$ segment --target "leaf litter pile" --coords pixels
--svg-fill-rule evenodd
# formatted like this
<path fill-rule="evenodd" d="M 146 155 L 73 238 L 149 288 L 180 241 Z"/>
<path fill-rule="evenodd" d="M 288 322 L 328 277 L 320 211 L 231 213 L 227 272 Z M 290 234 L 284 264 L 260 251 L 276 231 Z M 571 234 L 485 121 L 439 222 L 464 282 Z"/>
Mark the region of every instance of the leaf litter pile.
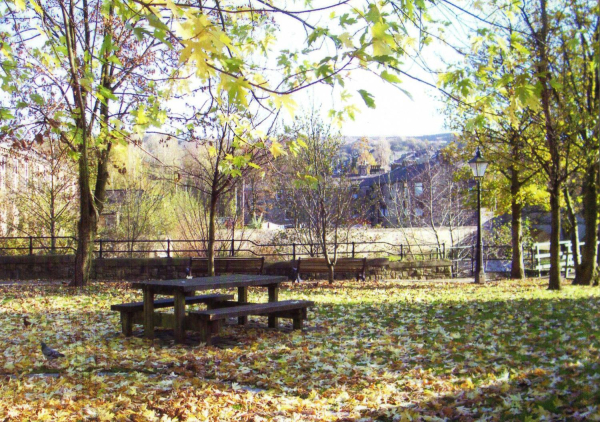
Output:
<path fill-rule="evenodd" d="M 208 348 L 197 341 L 176 347 L 167 334 L 152 342 L 141 338 L 142 326 L 134 326 L 134 338 L 121 336 L 119 314 L 110 310 L 110 304 L 141 300 L 140 292 L 128 289 L 126 283 L 97 283 L 76 291 L 61 286 L 25 285 L 0 287 L 0 420 L 181 421 L 270 421 L 553 420 L 600 420 L 599 312 L 600 292 L 599 288 L 566 286 L 559 293 L 546 290 L 546 281 L 528 280 L 524 282 L 504 281 L 483 286 L 452 282 L 337 282 L 332 286 L 283 286 L 279 299 L 306 299 L 316 301 L 303 332 L 291 331 L 289 320 L 283 320 L 279 330 L 266 329 L 266 318 L 252 317 L 250 326 L 225 325 L 220 335 L 226 343 Z M 40 349 L 41 340 L 66 356 L 47 361 Z M 251 301 L 267 301 L 267 290 L 250 289 Z"/>

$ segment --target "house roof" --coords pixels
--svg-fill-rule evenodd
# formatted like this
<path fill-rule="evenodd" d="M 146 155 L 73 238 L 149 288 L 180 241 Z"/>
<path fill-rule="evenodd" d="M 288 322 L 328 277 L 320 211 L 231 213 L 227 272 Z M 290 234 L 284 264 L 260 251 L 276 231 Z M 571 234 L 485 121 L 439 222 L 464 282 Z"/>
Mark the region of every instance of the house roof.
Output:
<path fill-rule="evenodd" d="M 425 163 L 420 163 L 396 168 L 386 173 L 371 176 L 364 179 L 360 184 L 360 188 L 367 187 L 371 187 L 375 185 L 395 184 L 394 183 L 406 181 L 413 176 L 421 172 L 425 167 Z"/>

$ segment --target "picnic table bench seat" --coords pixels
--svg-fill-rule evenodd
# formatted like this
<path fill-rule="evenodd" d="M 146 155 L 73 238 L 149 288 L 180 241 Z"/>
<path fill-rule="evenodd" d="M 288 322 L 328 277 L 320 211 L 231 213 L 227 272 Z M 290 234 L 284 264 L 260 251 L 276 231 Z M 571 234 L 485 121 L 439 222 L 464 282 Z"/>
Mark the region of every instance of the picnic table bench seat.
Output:
<path fill-rule="evenodd" d="M 132 303 L 127 303 L 111 305 L 111 310 L 120 312 L 121 317 L 122 331 L 125 336 L 132 336 L 132 327 L 134 323 L 139 322 L 141 323 L 143 319 L 143 302 L 130 302 Z M 210 309 L 216 303 L 231 300 L 235 297 L 229 294 L 204 294 L 206 295 L 194 296 L 189 296 L 185 298 L 186 305 L 191 304 L 206 303 Z M 154 300 L 154 309 L 173 307 L 174 305 L 174 298 L 165 298 Z"/>
<path fill-rule="evenodd" d="M 334 271 L 340 273 L 348 273 L 355 274 L 357 281 L 361 280 L 365 282 L 367 266 L 367 258 L 339 258 L 334 267 Z M 303 281 L 299 275 L 309 273 L 316 274 L 329 273 L 329 268 L 325 258 L 299 258 L 297 262 L 296 271 L 296 282 Z"/>
<path fill-rule="evenodd" d="M 236 302 L 225 302 L 218 304 L 216 308 L 199 311 L 190 311 L 189 314 L 196 322 L 207 345 L 211 345 L 211 334 L 218 332 L 219 322 L 230 317 L 242 317 L 252 315 L 269 316 L 269 327 L 276 328 L 276 318 L 288 318 L 293 320 L 293 329 L 302 329 L 303 325 L 303 321 L 307 318 L 307 308 L 314 306 L 314 302 L 303 300 L 287 300 L 285 301 L 262 303 L 240 304 Z"/>
<path fill-rule="evenodd" d="M 226 274 L 262 274 L 264 266 L 265 257 L 222 257 L 220 258 L 214 258 L 215 275 Z M 200 275 L 208 275 L 208 259 L 199 257 L 191 257 L 187 271 L 189 276 Z"/>

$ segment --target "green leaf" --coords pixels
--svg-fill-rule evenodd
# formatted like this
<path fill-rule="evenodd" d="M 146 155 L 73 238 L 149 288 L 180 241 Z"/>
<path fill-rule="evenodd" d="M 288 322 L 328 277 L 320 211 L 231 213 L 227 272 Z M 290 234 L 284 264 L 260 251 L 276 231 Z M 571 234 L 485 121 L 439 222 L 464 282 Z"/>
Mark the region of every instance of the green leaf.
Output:
<path fill-rule="evenodd" d="M 9 120 L 14 118 L 14 116 L 10 110 L 5 108 L 0 108 L 0 120 Z"/>
<path fill-rule="evenodd" d="M 380 14 L 379 10 L 375 4 L 369 4 L 369 10 L 365 16 L 365 17 L 368 22 L 375 23 L 380 22 L 381 18 L 381 14 Z"/>
<path fill-rule="evenodd" d="M 42 96 L 36 93 L 34 93 L 30 95 L 30 97 L 34 103 L 35 103 L 38 105 L 42 105 L 44 104 L 44 100 Z"/>
<path fill-rule="evenodd" d="M 391 83 L 400 83 L 402 82 L 400 78 L 396 75 L 384 70 L 381 74 L 381 78 Z"/>
<path fill-rule="evenodd" d="M 362 90 L 358 90 L 358 91 L 366 105 L 370 108 L 375 108 L 375 104 L 374 97 L 370 93 L 366 91 L 361 89 Z"/>
<path fill-rule="evenodd" d="M 123 64 L 122 63 L 116 55 L 112 55 L 107 58 L 107 60 L 110 62 L 118 66 L 121 66 L 122 68 Z"/>

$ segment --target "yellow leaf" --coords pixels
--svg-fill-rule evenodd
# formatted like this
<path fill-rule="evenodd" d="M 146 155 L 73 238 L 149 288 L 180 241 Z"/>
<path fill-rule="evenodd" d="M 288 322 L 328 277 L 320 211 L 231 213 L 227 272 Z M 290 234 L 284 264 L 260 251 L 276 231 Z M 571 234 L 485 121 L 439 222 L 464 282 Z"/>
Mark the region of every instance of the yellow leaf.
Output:
<path fill-rule="evenodd" d="M 347 32 L 345 32 L 339 36 L 339 38 L 342 43 L 344 47 L 351 48 L 353 47 L 353 44 L 351 35 Z"/>
<path fill-rule="evenodd" d="M 274 94 L 273 99 L 274 103 L 277 109 L 284 107 L 291 117 L 294 117 L 297 104 L 290 95 L 280 95 Z"/>
<path fill-rule="evenodd" d="M 275 141 L 271 144 L 269 150 L 274 157 L 275 158 L 276 158 L 282 155 L 287 155 L 287 153 L 279 142 Z"/>

